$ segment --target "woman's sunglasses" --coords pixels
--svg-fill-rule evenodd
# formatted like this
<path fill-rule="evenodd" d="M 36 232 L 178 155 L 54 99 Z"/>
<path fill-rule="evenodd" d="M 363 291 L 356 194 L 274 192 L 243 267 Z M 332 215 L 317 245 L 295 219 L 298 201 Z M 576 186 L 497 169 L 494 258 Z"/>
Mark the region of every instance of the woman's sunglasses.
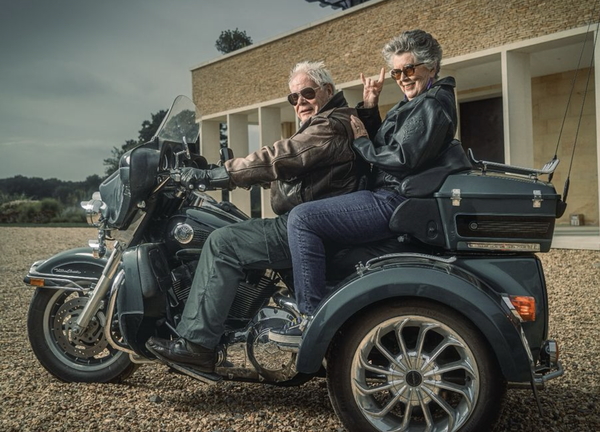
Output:
<path fill-rule="evenodd" d="M 291 105 L 296 106 L 299 100 L 300 94 L 304 98 L 308 100 L 313 100 L 316 96 L 316 91 L 319 87 L 315 88 L 307 87 L 300 90 L 300 92 L 290 93 L 287 97 L 287 99 Z"/>
<path fill-rule="evenodd" d="M 401 76 L 403 72 L 406 77 L 410 77 L 414 75 L 416 67 L 417 67 L 424 64 L 423 62 L 413 65 L 410 64 L 401 69 L 392 69 L 390 72 L 391 77 L 397 81 L 401 79 Z"/>

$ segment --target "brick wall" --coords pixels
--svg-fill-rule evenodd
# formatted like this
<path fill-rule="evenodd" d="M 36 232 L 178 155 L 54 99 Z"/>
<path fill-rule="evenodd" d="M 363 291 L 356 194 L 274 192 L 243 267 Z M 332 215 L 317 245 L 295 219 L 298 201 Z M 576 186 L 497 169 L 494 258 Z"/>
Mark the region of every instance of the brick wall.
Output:
<path fill-rule="evenodd" d="M 338 83 L 357 80 L 361 71 L 370 76 L 376 74 L 384 63 L 380 53 L 383 44 L 392 37 L 407 29 L 421 28 L 433 34 L 441 43 L 446 58 L 461 55 L 586 25 L 591 20 L 590 16 L 594 6 L 594 0 L 557 1 L 523 0 L 387 0 L 344 13 L 340 17 L 235 55 L 226 56 L 195 69 L 192 73 L 193 98 L 203 114 L 216 113 L 282 97 L 287 94 L 287 76 L 290 69 L 296 62 L 304 60 L 324 60 Z"/>

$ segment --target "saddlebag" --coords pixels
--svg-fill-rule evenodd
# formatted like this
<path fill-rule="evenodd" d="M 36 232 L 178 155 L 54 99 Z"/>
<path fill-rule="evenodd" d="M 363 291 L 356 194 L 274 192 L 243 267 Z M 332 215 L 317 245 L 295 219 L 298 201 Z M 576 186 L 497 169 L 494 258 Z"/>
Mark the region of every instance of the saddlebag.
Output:
<path fill-rule="evenodd" d="M 125 272 L 125 282 L 118 292 L 117 305 L 119 325 L 122 334 L 127 344 L 138 353 L 146 353 L 145 343 L 148 338 L 153 335 L 155 326 L 151 323 L 165 316 L 166 297 L 164 293 L 168 289 L 170 282 L 170 272 L 163 252 L 158 244 L 143 244 L 126 250 L 123 256 L 123 268 Z"/>

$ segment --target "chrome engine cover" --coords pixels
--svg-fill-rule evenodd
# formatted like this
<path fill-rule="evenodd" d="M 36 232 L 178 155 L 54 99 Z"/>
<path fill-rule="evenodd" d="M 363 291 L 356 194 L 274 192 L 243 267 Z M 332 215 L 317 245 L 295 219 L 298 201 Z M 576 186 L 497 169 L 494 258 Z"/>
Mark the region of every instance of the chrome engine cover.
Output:
<path fill-rule="evenodd" d="M 282 350 L 277 344 L 269 340 L 268 334 L 271 328 L 278 328 L 290 322 L 294 319 L 294 315 L 282 309 L 271 307 L 265 307 L 258 312 L 255 323 L 251 328 L 249 332 L 246 347 L 249 360 L 257 370 L 261 377 L 268 381 L 279 382 L 286 381 L 294 377 L 297 373 L 296 368 L 296 353 Z"/>
<path fill-rule="evenodd" d="M 296 352 L 283 350 L 274 343 L 269 340 L 268 334 L 271 328 L 278 328 L 293 320 L 294 314 L 281 308 L 266 306 L 259 310 L 256 316 L 243 331 L 239 331 L 226 335 L 227 342 L 219 347 L 217 367 L 216 372 L 231 380 L 247 380 L 264 382 L 279 383 L 290 380 L 297 375 L 296 366 Z"/>

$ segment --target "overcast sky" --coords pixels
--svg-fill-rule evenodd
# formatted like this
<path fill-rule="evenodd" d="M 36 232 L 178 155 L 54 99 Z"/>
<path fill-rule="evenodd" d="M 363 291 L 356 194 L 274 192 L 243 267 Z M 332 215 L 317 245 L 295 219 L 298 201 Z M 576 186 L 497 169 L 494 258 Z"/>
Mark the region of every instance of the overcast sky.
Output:
<path fill-rule="evenodd" d="M 221 55 L 214 47 L 221 31 L 237 28 L 246 32 L 255 44 L 340 12 L 300 0 L 0 0 L 0 179 L 18 175 L 79 181 L 93 174 L 104 175 L 103 159 L 110 157 L 112 147 L 120 147 L 129 139 L 136 139 L 142 122 L 161 109 L 167 109 L 176 95 L 183 94 L 191 97 L 191 68 Z"/>

